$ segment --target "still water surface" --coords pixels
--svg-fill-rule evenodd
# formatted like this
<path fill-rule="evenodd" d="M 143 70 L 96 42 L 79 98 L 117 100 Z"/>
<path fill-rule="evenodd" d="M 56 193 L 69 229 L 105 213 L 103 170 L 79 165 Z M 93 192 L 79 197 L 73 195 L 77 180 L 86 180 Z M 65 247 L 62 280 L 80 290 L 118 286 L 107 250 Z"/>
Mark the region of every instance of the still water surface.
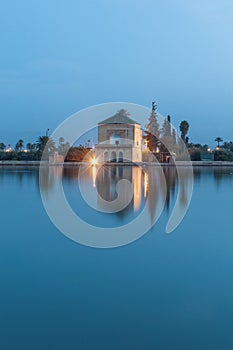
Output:
<path fill-rule="evenodd" d="M 163 191 L 160 169 L 152 168 L 149 174 L 132 167 L 108 167 L 93 177 L 93 169 L 86 178 L 86 194 L 94 186 L 104 200 L 114 200 L 116 196 L 116 182 L 123 176 L 134 183 L 134 197 L 125 209 L 113 214 L 99 213 L 87 206 L 80 194 L 77 180 L 78 167 L 50 168 L 45 176 L 42 190 L 49 192 L 53 190 L 57 180 L 62 176 L 64 189 L 68 200 L 74 211 L 89 223 L 104 227 L 120 226 L 135 218 L 143 209 L 146 200 L 150 200 L 147 220 L 152 220 L 164 198 L 164 209 L 158 221 L 148 233 L 133 243 L 116 249 L 95 249 L 77 244 L 65 237 L 53 226 L 42 205 L 38 183 L 38 168 L 18 168 L 0 168 L 0 190 L 1 198 L 0 211 L 1 223 L 0 248 L 0 350 L 75 349 L 86 350 L 99 349 L 160 350 L 233 349 L 233 237 L 232 222 L 233 168 L 196 168 L 194 172 L 194 189 L 192 201 L 187 214 L 178 228 L 170 235 L 165 235 L 165 227 L 177 196 L 177 179 L 175 168 L 164 168 L 167 192 Z M 180 204 L 185 203 L 186 195 L 184 187 L 179 198 Z M 151 199 L 148 193 L 153 193 Z"/>

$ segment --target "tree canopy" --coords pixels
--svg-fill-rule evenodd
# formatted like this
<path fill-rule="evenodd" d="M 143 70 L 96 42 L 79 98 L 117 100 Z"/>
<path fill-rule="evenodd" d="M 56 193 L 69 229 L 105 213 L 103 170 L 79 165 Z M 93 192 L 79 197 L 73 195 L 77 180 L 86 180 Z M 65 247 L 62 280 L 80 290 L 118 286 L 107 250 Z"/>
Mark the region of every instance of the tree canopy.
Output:
<path fill-rule="evenodd" d="M 221 137 L 216 137 L 215 139 L 215 143 L 216 141 L 219 148 L 220 147 L 220 143 L 224 141 L 223 140 Z"/>
<path fill-rule="evenodd" d="M 159 142 L 160 134 L 160 126 L 158 120 L 158 116 L 156 112 L 156 108 L 155 102 L 152 102 L 152 109 L 150 115 L 148 119 L 148 124 L 145 125 L 146 128 L 145 133 L 144 139 L 146 140 L 147 146 L 151 152 L 155 153 L 158 147 L 159 147 L 160 141 Z"/>
<path fill-rule="evenodd" d="M 181 137 L 184 142 L 186 142 L 186 136 L 188 132 L 189 128 L 189 123 L 185 120 L 183 120 L 180 124 L 179 128 L 180 128 L 181 133 Z"/>

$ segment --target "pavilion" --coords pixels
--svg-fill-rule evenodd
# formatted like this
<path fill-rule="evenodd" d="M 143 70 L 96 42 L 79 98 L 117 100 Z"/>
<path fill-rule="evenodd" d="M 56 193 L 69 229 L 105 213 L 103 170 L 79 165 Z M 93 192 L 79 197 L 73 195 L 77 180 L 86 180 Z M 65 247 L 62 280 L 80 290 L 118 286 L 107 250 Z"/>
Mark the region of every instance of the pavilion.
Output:
<path fill-rule="evenodd" d="M 142 132 L 141 125 L 129 117 L 129 113 L 125 110 L 121 109 L 114 115 L 98 123 L 98 143 L 95 149 L 95 154 L 99 162 L 142 162 Z"/>

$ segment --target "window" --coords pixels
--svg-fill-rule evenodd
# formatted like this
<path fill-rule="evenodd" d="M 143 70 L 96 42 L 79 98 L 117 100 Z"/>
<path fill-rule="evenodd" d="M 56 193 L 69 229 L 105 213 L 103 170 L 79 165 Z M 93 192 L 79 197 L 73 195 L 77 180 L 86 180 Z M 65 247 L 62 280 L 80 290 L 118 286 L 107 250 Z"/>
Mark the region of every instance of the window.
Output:
<path fill-rule="evenodd" d="M 110 137 L 110 144 L 120 144 L 122 143 L 122 139 L 121 135 L 117 134 L 112 134 Z"/>

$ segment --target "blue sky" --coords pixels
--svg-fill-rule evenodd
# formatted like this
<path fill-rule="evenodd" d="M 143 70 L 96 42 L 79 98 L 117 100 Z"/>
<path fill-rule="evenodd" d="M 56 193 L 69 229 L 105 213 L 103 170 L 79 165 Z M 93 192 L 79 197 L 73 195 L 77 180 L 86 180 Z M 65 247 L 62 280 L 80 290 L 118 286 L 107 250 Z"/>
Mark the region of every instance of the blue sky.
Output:
<path fill-rule="evenodd" d="M 227 140 L 233 140 L 233 67 L 233 47 L 232 43 L 233 31 L 232 21 L 233 15 L 233 0 L 175 0 L 171 1 L 149 0 L 140 1 L 134 0 L 102 0 L 96 1 L 60 0 L 24 0 L 18 1 L 2 0 L 0 16 L 0 39 L 1 44 L 0 69 L 0 113 L 1 117 L 0 140 L 14 145 L 19 138 L 23 138 L 26 142 L 36 140 L 38 135 L 43 135 L 48 127 L 52 130 L 70 115 L 83 108 L 96 104 L 115 101 L 125 101 L 149 106 L 154 99 L 157 103 L 159 112 L 165 116 L 170 113 L 174 125 L 178 127 L 181 120 L 186 119 L 190 124 L 190 141 L 213 144 L 213 140 L 217 135 Z"/>

